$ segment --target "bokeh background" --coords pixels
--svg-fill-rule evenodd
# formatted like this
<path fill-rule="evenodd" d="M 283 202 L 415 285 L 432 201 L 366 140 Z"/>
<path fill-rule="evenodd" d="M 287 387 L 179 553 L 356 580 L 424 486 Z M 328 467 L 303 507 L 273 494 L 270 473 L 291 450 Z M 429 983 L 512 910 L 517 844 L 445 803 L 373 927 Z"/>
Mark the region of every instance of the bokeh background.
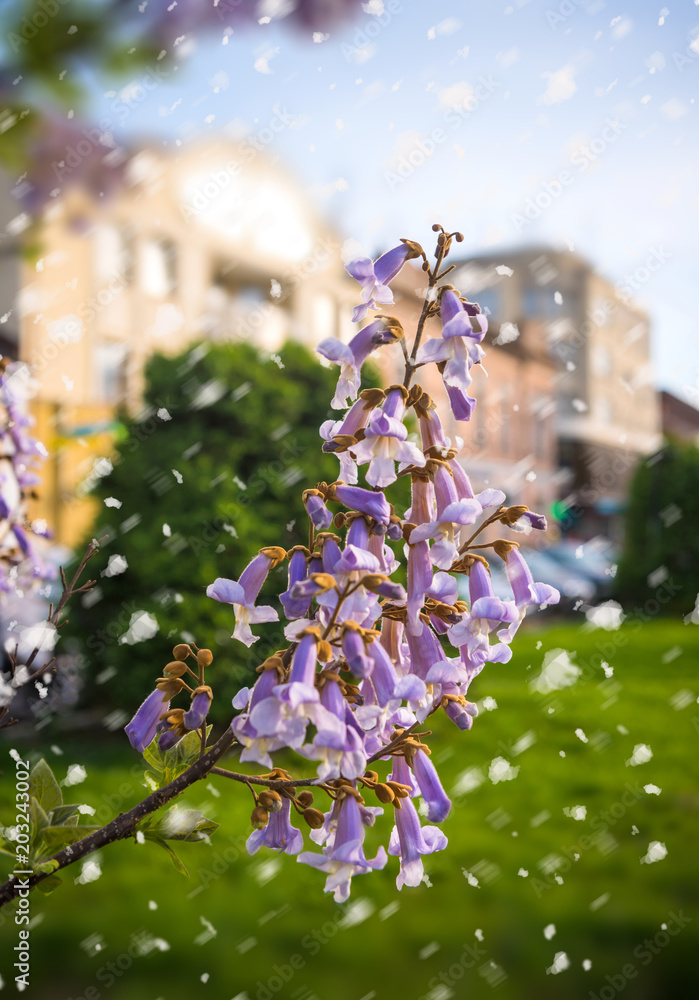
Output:
<path fill-rule="evenodd" d="M 186 802 L 221 824 L 209 844 L 181 845 L 187 880 L 154 845 L 117 844 L 102 853 L 92 882 L 69 869 L 59 891 L 32 899 L 32 997 L 170 1000 L 202 994 L 221 1000 L 381 1000 L 393 996 L 447 1000 L 452 996 L 688 998 L 696 996 L 697 815 L 699 516 L 699 354 L 695 299 L 698 132 L 693 127 L 699 63 L 699 15 L 694 4 L 611 6 L 601 0 L 488 4 L 406 0 L 180 0 L 175 4 L 121 0 L 18 0 L 0 7 L 0 349 L 23 364 L 22 384 L 48 457 L 31 516 L 54 532 L 45 557 L 68 566 L 94 534 L 105 540 L 91 567 L 98 586 L 73 605 L 57 651 L 60 669 L 48 695 L 18 698 L 19 724 L 2 733 L 1 824 L 11 825 L 11 747 L 35 761 L 45 756 L 61 780 L 79 763 L 87 777 L 63 793 L 106 822 L 144 797 L 143 763 L 121 731 L 178 641 L 195 641 L 215 651 L 215 731 L 228 724 L 230 697 L 281 639 L 271 625 L 250 653 L 230 641 L 230 613 L 203 595 L 215 576 L 235 576 L 261 545 L 303 543 L 301 489 L 336 475 L 334 460 L 319 453 L 317 427 L 328 416 L 335 375 L 312 355 L 320 338 L 349 335 L 357 291 L 342 265 L 360 252 L 375 256 L 406 236 L 430 245 L 435 221 L 465 234 L 453 253 L 455 284 L 490 315 L 485 377 L 474 380 L 474 419 L 449 429 L 464 438 L 463 462 L 477 487 L 496 486 L 549 518 L 545 539 L 523 540 L 536 577 L 560 588 L 561 605 L 527 620 L 510 665 L 490 665 L 472 686 L 482 715 L 468 735 L 435 722 L 434 756 L 455 805 L 444 826 L 450 849 L 426 859 L 427 883 L 398 893 L 392 868 L 355 881 L 351 902 L 341 908 L 324 895 L 318 875 L 290 858 L 246 854 L 249 803 L 238 788 L 211 779 L 189 791 Z M 53 593 L 50 586 L 1 610 L 5 644 L 42 616 Z M 397 314 L 408 330 L 420 311 L 421 273 L 407 266 L 394 284 Z M 3 989 L 13 991 L 13 912 L 0 911 Z M 395 377 L 399 356 L 367 371 L 367 385 Z M 371 835 L 386 840 L 388 818 Z"/>

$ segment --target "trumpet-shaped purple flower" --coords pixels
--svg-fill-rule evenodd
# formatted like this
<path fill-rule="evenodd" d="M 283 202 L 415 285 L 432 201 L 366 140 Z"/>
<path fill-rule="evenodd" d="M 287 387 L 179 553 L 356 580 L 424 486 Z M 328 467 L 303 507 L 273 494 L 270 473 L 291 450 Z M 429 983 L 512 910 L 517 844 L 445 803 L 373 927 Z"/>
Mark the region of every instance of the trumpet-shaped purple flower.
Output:
<path fill-rule="evenodd" d="M 396 480 L 395 465 L 397 461 L 401 467 L 411 465 L 421 467 L 425 465 L 425 457 L 418 447 L 407 439 L 407 430 L 400 418 L 392 416 L 383 408 L 373 412 L 363 440 L 351 448 L 359 466 L 369 462 L 366 479 L 370 485 L 383 488 Z"/>
<path fill-rule="evenodd" d="M 310 759 L 319 761 L 317 774 L 320 780 L 327 781 L 342 777 L 353 780 L 365 773 L 367 756 L 364 747 L 364 735 L 341 691 L 338 681 L 331 678 L 326 678 L 320 695 L 321 705 L 326 711 L 319 720 L 317 732 L 311 745 L 303 748 L 302 753 Z"/>
<path fill-rule="evenodd" d="M 384 495 L 381 491 L 372 491 L 338 482 L 331 486 L 331 498 L 335 499 L 350 509 L 356 510 L 373 518 L 381 524 L 388 525 L 390 520 L 391 508 Z"/>
<path fill-rule="evenodd" d="M 144 701 L 137 710 L 134 716 L 125 728 L 126 733 L 133 748 L 142 753 L 145 748 L 151 743 L 156 734 L 156 728 L 161 716 L 169 709 L 170 701 L 170 695 L 157 687 Z"/>
<path fill-rule="evenodd" d="M 517 547 L 513 546 L 505 555 L 505 568 L 513 594 L 518 613 L 517 619 L 498 635 L 505 642 L 511 642 L 526 614 L 527 608 L 531 606 L 539 607 L 558 603 L 560 599 L 560 592 L 555 588 L 545 583 L 535 582 L 530 569 Z"/>
<path fill-rule="evenodd" d="M 451 802 L 445 792 L 433 763 L 428 755 L 418 749 L 411 759 L 412 770 L 414 779 L 418 786 L 419 791 L 428 807 L 428 819 L 434 823 L 439 823 L 446 819 L 451 809 Z"/>
<path fill-rule="evenodd" d="M 388 852 L 391 855 L 400 857 L 400 870 L 396 883 L 399 890 L 405 885 L 416 888 L 422 881 L 424 876 L 422 856 L 444 849 L 449 841 L 439 828 L 432 826 L 421 827 L 417 812 L 410 798 L 400 799 L 401 808 L 395 810 L 395 825 L 391 835 Z M 394 757 L 392 780 L 411 785 L 408 767 L 405 761 L 399 757 Z"/>
<path fill-rule="evenodd" d="M 352 876 L 383 868 L 387 860 L 385 849 L 380 847 L 375 859 L 366 859 L 363 848 L 364 826 L 358 803 L 352 794 L 345 794 L 341 799 L 334 838 L 331 846 L 326 846 L 323 856 L 307 850 L 298 855 L 298 861 L 309 865 L 327 874 L 324 892 L 333 892 L 335 902 L 344 902 L 349 898 Z"/>
<path fill-rule="evenodd" d="M 473 524 L 482 513 L 482 506 L 475 498 L 459 500 L 453 476 L 449 470 L 440 465 L 434 473 L 434 483 L 437 508 L 435 520 L 429 523 L 418 525 L 411 534 L 411 542 L 425 541 L 429 538 L 437 539 L 430 552 L 430 558 L 437 567 L 444 570 L 448 569 L 460 558 L 456 536 L 463 526 Z"/>
<path fill-rule="evenodd" d="M 341 370 L 336 389 L 331 405 L 335 409 L 344 409 L 347 405 L 347 399 L 356 400 L 361 384 L 361 368 L 368 356 L 378 347 L 395 342 L 400 335 L 393 324 L 388 324 L 379 317 L 358 332 L 347 345 L 335 338 L 326 338 L 316 348 L 317 352 L 330 361 L 339 365 Z"/>
<path fill-rule="evenodd" d="M 441 314 L 443 323 L 442 338 L 437 338 L 424 342 L 417 352 L 417 362 L 422 363 L 445 363 L 443 378 L 445 385 L 453 387 L 465 393 L 471 383 L 470 367 L 474 364 L 480 362 L 484 352 L 479 345 L 487 329 L 487 321 L 483 315 L 477 314 L 479 330 L 475 331 L 471 321 L 473 317 L 469 314 L 460 298 L 455 292 L 447 290 L 442 297 Z"/>
<path fill-rule="evenodd" d="M 303 846 L 303 836 L 301 831 L 291 825 L 290 816 L 291 801 L 287 798 L 283 798 L 281 810 L 270 813 L 267 825 L 262 829 L 254 830 L 248 839 L 246 845 L 249 854 L 254 855 L 262 846 L 291 855 L 298 855 Z"/>
<path fill-rule="evenodd" d="M 327 507 L 322 496 L 318 491 L 313 490 L 309 490 L 304 493 L 303 498 L 305 509 L 310 520 L 316 530 L 321 531 L 328 529 L 333 524 L 333 516 Z"/>
<path fill-rule="evenodd" d="M 260 733 L 251 716 L 258 706 L 270 700 L 279 681 L 276 669 L 263 670 L 253 688 L 248 709 L 233 720 L 232 728 L 237 740 L 244 746 L 240 758 L 241 762 L 253 761 L 270 768 L 274 766 L 270 754 L 287 745 L 293 747 L 300 746 L 304 739 L 307 722 L 302 718 L 288 720 L 283 733 Z M 233 702 L 234 708 L 245 708 L 250 694 L 247 688 L 239 691 Z"/>
<path fill-rule="evenodd" d="M 306 579 L 308 566 L 308 550 L 303 546 L 295 546 L 290 552 L 289 556 L 288 577 L 288 589 L 279 596 L 287 619 L 291 620 L 302 618 L 307 614 L 311 601 L 311 596 L 292 597 L 292 591 L 295 586 Z"/>
<path fill-rule="evenodd" d="M 232 604 L 235 609 L 235 627 L 232 637 L 237 639 L 249 647 L 260 638 L 253 635 L 250 625 L 278 621 L 278 612 L 270 606 L 255 606 L 256 599 L 270 569 L 284 558 L 284 550 L 273 547 L 262 550 L 248 565 L 238 581 L 218 577 L 213 584 L 209 585 L 206 592 L 208 596 L 222 603 Z"/>
<path fill-rule="evenodd" d="M 555 604 L 560 600 L 560 594 L 557 589 L 547 584 L 534 582 L 531 572 L 518 548 L 514 547 L 508 551 L 505 561 L 505 568 L 517 607 L 536 605 L 535 606 Z"/>
<path fill-rule="evenodd" d="M 382 390 L 364 390 L 342 420 L 329 420 L 320 425 L 320 436 L 325 440 L 321 450 L 327 453 L 335 453 L 340 463 L 340 480 L 345 483 L 357 484 L 357 468 L 355 459 L 349 449 L 349 444 L 356 435 L 367 426 L 373 410 L 384 397 Z"/>
<path fill-rule="evenodd" d="M 369 310 L 376 308 L 378 304 L 385 305 L 394 303 L 393 294 L 388 284 L 399 272 L 407 260 L 417 255 L 407 244 L 401 243 L 374 261 L 369 258 L 359 258 L 349 261 L 346 265 L 346 271 L 362 285 L 362 304 L 354 308 L 352 318 L 353 322 L 360 322 Z"/>
<path fill-rule="evenodd" d="M 471 658 L 475 663 L 494 662 L 507 662 L 512 654 L 508 647 L 499 645 L 490 646 L 490 631 L 500 622 L 514 623 L 520 621 L 520 614 L 514 602 L 505 602 L 494 595 L 489 572 L 480 560 L 476 560 L 470 568 L 469 583 L 471 602 L 470 614 L 449 630 L 449 638 L 453 645 L 461 647 L 465 645 Z"/>
<path fill-rule="evenodd" d="M 188 731 L 198 730 L 205 722 L 213 697 L 211 688 L 207 685 L 201 685 L 195 689 L 192 699 L 190 709 L 183 715 L 183 724 Z"/>

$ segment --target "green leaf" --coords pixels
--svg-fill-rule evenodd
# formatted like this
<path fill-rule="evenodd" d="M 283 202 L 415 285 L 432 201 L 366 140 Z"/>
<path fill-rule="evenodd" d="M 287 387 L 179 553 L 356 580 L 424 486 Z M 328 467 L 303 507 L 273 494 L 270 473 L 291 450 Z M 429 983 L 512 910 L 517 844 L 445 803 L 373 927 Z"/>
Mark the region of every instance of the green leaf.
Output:
<path fill-rule="evenodd" d="M 48 815 L 49 821 L 49 825 L 54 826 L 60 826 L 68 822 L 74 816 L 78 813 L 79 805 L 61 805 L 50 810 Z"/>
<path fill-rule="evenodd" d="M 189 877 L 188 870 L 174 851 L 163 839 L 154 839 L 151 841 L 166 850 L 169 855 L 176 870 L 186 877 Z"/>
<path fill-rule="evenodd" d="M 31 838 L 30 842 L 32 851 L 40 839 L 44 830 L 48 827 L 48 817 L 35 797 L 30 796 L 29 805 L 29 814 L 31 834 Z"/>
<path fill-rule="evenodd" d="M 37 884 L 35 888 L 44 895 L 49 895 L 62 884 L 62 879 L 55 875 L 52 875 Z"/>
<path fill-rule="evenodd" d="M 157 736 L 143 752 L 144 759 L 156 773 L 160 775 L 157 787 L 163 787 L 168 784 L 191 765 L 199 756 L 201 748 L 201 737 L 199 731 L 194 731 L 189 733 L 174 747 L 170 750 L 163 752 L 158 749 L 158 738 Z M 209 725 L 207 729 L 207 740 L 213 726 Z"/>
<path fill-rule="evenodd" d="M 31 771 L 29 779 L 29 794 L 34 797 L 45 813 L 56 807 L 62 805 L 63 800 L 61 790 L 51 769 L 43 757 Z"/>
<path fill-rule="evenodd" d="M 34 869 L 45 874 L 50 874 L 54 871 L 59 868 L 59 862 L 55 859 L 51 859 L 44 862 L 41 862 L 34 865 Z"/>

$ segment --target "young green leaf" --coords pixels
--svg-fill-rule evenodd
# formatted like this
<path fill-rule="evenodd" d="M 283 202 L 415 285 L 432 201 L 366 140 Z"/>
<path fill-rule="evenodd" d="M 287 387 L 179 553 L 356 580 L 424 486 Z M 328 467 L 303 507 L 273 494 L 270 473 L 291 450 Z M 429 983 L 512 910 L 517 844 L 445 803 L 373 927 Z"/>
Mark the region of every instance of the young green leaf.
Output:
<path fill-rule="evenodd" d="M 42 758 L 31 771 L 29 779 L 29 792 L 41 806 L 45 813 L 56 807 L 62 805 L 62 792 L 50 767 L 46 761 Z"/>

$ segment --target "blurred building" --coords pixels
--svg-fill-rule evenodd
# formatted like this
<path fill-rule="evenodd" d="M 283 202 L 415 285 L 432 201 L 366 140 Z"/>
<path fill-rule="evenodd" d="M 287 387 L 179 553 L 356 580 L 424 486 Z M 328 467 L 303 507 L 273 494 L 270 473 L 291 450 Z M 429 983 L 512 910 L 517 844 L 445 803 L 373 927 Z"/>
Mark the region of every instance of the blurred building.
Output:
<path fill-rule="evenodd" d="M 690 441 L 699 447 L 699 410 L 668 392 L 663 390 L 660 395 L 662 418 L 662 429 L 664 435 L 676 437 Z"/>
<path fill-rule="evenodd" d="M 502 353 L 521 360 L 524 365 L 536 359 L 539 365 L 552 364 L 549 394 L 555 401 L 554 431 L 557 445 L 559 512 L 563 525 L 583 540 L 602 534 L 617 540 L 621 534 L 620 518 L 629 478 L 639 458 L 657 450 L 661 440 L 660 404 L 652 383 L 648 317 L 576 253 L 538 249 L 475 256 L 457 267 L 453 283 L 491 315 L 488 341 L 500 347 Z M 519 422 L 521 412 L 511 415 L 512 424 Z"/>
<path fill-rule="evenodd" d="M 341 241 L 318 219 L 287 172 L 251 146 L 219 140 L 173 152 L 145 147 L 126 164 L 123 188 L 101 200 L 74 185 L 46 209 L 37 226 L 22 236 L 35 252 L 20 265 L 17 245 L 22 217 L 9 224 L 17 232 L 0 245 L 3 258 L 1 293 L 6 303 L 21 286 L 8 324 L 0 329 L 10 331 L 20 356 L 29 365 L 34 382 L 32 408 L 37 421 L 37 435 L 51 451 L 43 487 L 43 500 L 34 514 L 46 517 L 63 544 L 74 545 L 88 529 L 93 508 L 83 499 L 111 448 L 120 406 L 134 412 L 141 407 L 144 365 L 152 352 L 177 353 L 196 340 L 245 340 L 273 353 L 289 336 L 313 345 L 322 337 L 348 332 L 352 291 L 340 261 Z"/>

